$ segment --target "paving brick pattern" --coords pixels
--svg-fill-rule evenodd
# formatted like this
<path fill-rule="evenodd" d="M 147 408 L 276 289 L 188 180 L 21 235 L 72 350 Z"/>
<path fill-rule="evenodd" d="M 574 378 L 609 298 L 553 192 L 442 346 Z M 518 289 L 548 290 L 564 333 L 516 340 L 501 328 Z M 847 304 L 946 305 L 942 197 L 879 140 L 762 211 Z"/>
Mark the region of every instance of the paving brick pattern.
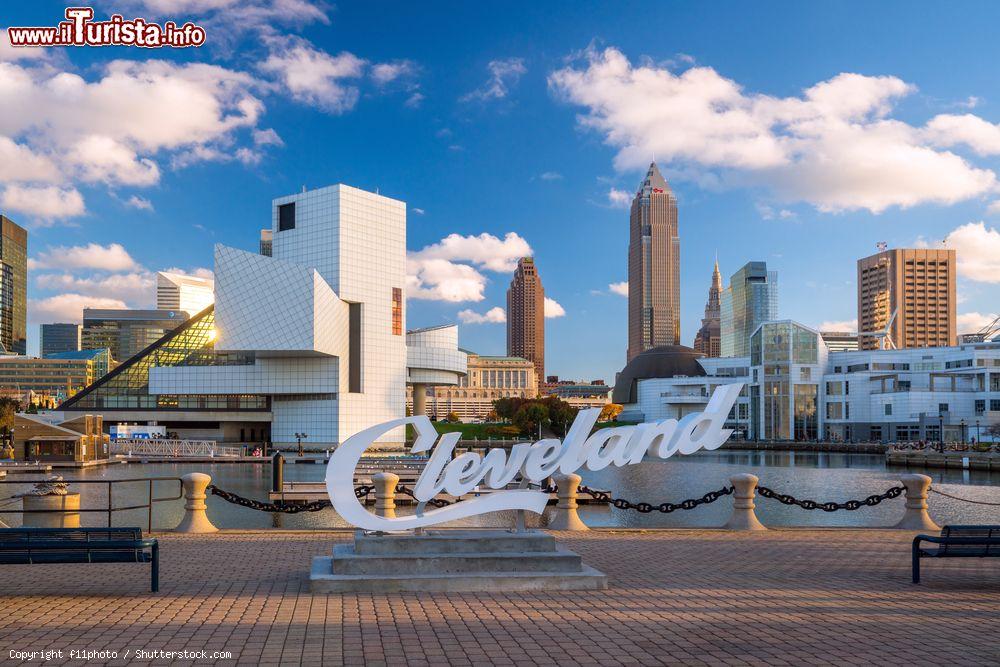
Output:
<path fill-rule="evenodd" d="M 700 530 L 604 531 L 559 535 L 560 540 L 610 576 L 610 590 L 597 592 L 482 594 L 310 594 L 306 577 L 311 557 L 329 551 L 333 542 L 351 539 L 347 532 L 226 532 L 211 536 L 161 535 L 161 593 L 148 593 L 148 565 L 79 565 L 3 566 L 0 572 L 0 660 L 8 661 L 9 650 L 91 650 L 184 650 L 231 651 L 234 658 L 216 664 L 403 665 L 572 665 L 750 664 L 765 665 L 862 664 L 1000 665 L 1000 559 L 953 559 L 924 562 L 924 584 L 909 584 L 909 532 L 862 530 L 774 530 L 759 535 Z"/>

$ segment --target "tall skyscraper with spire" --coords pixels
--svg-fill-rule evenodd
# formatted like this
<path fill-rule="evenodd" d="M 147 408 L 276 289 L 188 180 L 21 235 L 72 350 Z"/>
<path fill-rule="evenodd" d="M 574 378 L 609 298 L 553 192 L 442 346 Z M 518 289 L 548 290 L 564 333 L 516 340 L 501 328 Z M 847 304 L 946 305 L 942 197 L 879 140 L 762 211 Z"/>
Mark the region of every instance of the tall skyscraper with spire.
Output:
<path fill-rule="evenodd" d="M 544 290 L 533 257 L 522 257 L 519 261 L 507 293 L 507 355 L 514 357 L 521 357 L 533 362 L 539 386 L 545 381 L 544 368 L 545 334 L 544 309 Z"/>
<path fill-rule="evenodd" d="M 676 197 L 653 161 L 631 204 L 628 264 L 628 361 L 649 348 L 680 344 L 680 241 L 678 233 L 678 214 Z"/>
<path fill-rule="evenodd" d="M 712 281 L 701 327 L 695 336 L 693 348 L 697 351 L 704 353 L 708 357 L 721 357 L 721 304 L 722 280 L 717 260 L 716 258 L 712 277 Z"/>

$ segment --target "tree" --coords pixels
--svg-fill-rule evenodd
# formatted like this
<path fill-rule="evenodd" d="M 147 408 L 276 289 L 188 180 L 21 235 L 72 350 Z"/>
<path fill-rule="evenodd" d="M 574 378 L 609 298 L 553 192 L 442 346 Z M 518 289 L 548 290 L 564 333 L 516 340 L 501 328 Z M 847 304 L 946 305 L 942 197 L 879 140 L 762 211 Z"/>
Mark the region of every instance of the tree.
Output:
<path fill-rule="evenodd" d="M 15 416 L 20 410 L 20 403 L 13 399 L 6 397 L 0 397 L 0 432 L 4 446 L 13 440 L 12 435 L 16 420 Z"/>
<path fill-rule="evenodd" d="M 446 419 L 448 422 L 455 423 L 461 423 L 461 420 L 459 416 L 456 411 L 452 411 L 447 414 Z"/>
<path fill-rule="evenodd" d="M 549 410 L 543 403 L 531 401 L 526 403 L 520 407 L 514 415 L 512 420 L 514 425 L 519 428 L 522 434 L 530 436 L 537 433 L 540 424 L 549 420 Z"/>
<path fill-rule="evenodd" d="M 623 405 L 613 403 L 604 404 L 598 420 L 602 422 L 616 420 L 618 416 L 623 410 Z"/>

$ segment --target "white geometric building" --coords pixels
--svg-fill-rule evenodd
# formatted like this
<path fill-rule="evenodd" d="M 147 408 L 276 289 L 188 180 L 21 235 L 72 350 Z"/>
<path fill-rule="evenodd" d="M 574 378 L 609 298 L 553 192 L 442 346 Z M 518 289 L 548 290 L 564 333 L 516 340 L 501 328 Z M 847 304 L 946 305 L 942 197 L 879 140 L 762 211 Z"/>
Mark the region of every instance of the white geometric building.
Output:
<path fill-rule="evenodd" d="M 619 419 L 633 421 L 679 418 L 690 412 L 703 410 L 716 386 L 738 382 L 746 385 L 726 425 L 749 439 L 772 440 L 880 441 L 885 442 L 990 440 L 989 431 L 1000 424 L 1000 342 L 966 343 L 948 347 L 830 352 L 821 334 L 798 323 L 786 320 L 763 323 L 752 336 L 749 357 L 696 358 L 676 372 L 658 374 L 634 372 L 627 365 L 614 395 L 625 406 Z"/>
<path fill-rule="evenodd" d="M 183 420 L 198 421 L 196 409 L 222 405 L 234 411 L 228 418 L 240 422 L 241 441 L 248 430 L 249 410 L 267 410 L 268 431 L 249 430 L 278 445 L 296 443 L 296 433 L 307 433 L 306 446 L 329 448 L 364 428 L 405 415 L 408 352 L 415 365 L 409 372 L 419 383 L 455 384 L 466 371 L 466 355 L 457 348 L 457 330 L 453 325 L 405 335 L 405 275 L 406 203 L 343 185 L 336 185 L 273 200 L 271 257 L 219 245 L 215 249 L 215 304 L 199 335 L 197 327 L 182 332 L 201 350 L 175 351 L 165 340 L 163 358 L 145 359 L 149 384 L 144 396 L 118 396 L 111 382 L 65 410 L 128 405 L 162 407 L 173 428 L 183 435 Z M 402 444 L 406 431 L 399 428 L 383 437 L 381 444 Z M 237 429 L 222 426 L 219 435 L 230 442 Z M 139 380 L 120 384 L 133 386 L 147 377 L 133 369 Z M 181 406 L 192 406 L 189 414 L 176 411 Z"/>
<path fill-rule="evenodd" d="M 169 272 L 157 272 L 156 309 L 163 310 L 184 311 L 192 315 L 199 313 L 214 302 L 213 279 L 204 278 Z"/>

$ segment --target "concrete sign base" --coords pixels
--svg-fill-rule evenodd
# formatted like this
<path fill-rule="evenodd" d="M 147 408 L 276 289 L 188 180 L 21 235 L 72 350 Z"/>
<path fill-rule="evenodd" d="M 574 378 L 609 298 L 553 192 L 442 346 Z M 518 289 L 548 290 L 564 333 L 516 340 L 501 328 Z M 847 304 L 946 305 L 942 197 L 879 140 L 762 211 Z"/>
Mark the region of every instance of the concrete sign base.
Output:
<path fill-rule="evenodd" d="M 579 555 L 557 545 L 553 536 L 541 531 L 512 532 L 492 529 L 442 529 L 425 531 L 421 534 L 368 534 L 357 530 L 354 544 L 336 545 L 332 555 L 313 558 L 309 589 L 313 592 L 386 592 L 409 591 L 492 592 L 554 590 L 602 590 L 607 588 L 607 578 L 603 573 L 583 564 Z"/>

